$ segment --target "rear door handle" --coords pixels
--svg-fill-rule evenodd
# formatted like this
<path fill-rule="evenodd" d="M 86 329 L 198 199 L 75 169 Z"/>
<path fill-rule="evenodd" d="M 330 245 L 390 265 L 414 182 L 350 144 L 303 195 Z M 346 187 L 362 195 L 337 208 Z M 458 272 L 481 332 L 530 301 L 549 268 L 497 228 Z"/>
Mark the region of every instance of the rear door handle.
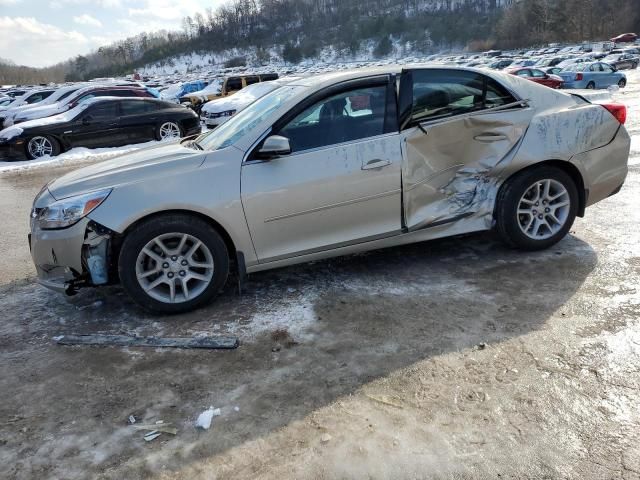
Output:
<path fill-rule="evenodd" d="M 372 159 L 374 160 L 369 160 L 366 164 L 362 166 L 362 170 L 366 170 L 382 168 L 391 164 L 391 161 L 387 160 L 377 159 Z"/>
<path fill-rule="evenodd" d="M 475 140 L 482 142 L 487 143 L 505 140 L 507 139 L 507 136 L 502 134 L 487 133 L 483 133 L 474 137 Z"/>

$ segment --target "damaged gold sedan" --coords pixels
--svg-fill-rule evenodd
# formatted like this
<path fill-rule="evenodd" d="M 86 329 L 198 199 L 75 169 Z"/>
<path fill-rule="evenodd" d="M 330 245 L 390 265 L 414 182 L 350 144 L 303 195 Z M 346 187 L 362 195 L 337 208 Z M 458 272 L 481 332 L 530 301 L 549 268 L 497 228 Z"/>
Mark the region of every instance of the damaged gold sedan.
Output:
<path fill-rule="evenodd" d="M 219 128 L 198 137 L 149 148 L 67 174 L 46 186 L 33 202 L 30 244 L 41 283 L 72 294 L 77 288 L 121 282 L 133 299 L 146 309 L 166 313 L 186 312 L 210 301 L 226 282 L 231 268 L 242 278 L 249 273 L 317 259 L 495 228 L 508 245 L 529 250 L 547 248 L 566 236 L 576 216 L 583 216 L 586 207 L 619 191 L 625 179 L 631 139 L 624 127 L 626 107 L 614 103 L 596 104 L 584 96 L 556 91 L 510 75 L 471 69 L 416 66 L 343 72 L 295 80 L 264 96 Z"/>

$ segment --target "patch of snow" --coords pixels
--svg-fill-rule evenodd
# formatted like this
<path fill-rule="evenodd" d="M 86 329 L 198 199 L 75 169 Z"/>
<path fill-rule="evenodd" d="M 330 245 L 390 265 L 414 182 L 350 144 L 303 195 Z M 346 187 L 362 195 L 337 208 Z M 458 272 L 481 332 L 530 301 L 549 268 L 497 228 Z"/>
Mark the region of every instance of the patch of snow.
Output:
<path fill-rule="evenodd" d="M 210 408 L 201 413 L 198 417 L 195 424 L 196 428 L 201 428 L 207 431 L 211 426 L 212 421 L 214 416 L 221 416 L 221 409 L 217 408 L 210 407 Z"/>
<path fill-rule="evenodd" d="M 151 142 L 129 145 L 121 147 L 114 147 L 90 149 L 83 147 L 77 147 L 55 157 L 46 156 L 36 160 L 19 161 L 11 162 L 0 162 L 0 174 L 8 172 L 24 171 L 44 168 L 76 165 L 81 166 L 82 164 L 95 162 L 109 159 L 144 148 L 157 145 L 159 141 L 151 141 Z"/>

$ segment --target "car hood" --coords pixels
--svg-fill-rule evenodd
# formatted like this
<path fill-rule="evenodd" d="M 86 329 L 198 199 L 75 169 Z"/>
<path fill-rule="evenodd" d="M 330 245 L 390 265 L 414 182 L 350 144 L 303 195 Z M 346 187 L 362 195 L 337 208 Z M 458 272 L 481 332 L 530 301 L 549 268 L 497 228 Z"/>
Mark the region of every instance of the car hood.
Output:
<path fill-rule="evenodd" d="M 202 151 L 189 148 L 178 142 L 172 142 L 146 148 L 86 167 L 71 172 L 55 180 L 48 187 L 51 194 L 57 200 L 84 193 L 125 184 L 135 183 L 143 180 L 147 182 L 151 179 L 156 177 L 160 179 L 176 172 L 197 168 L 203 163 L 207 153 Z"/>
<path fill-rule="evenodd" d="M 68 104 L 62 105 L 58 103 L 48 105 L 35 107 L 20 112 L 16 117 L 22 119 L 20 118 L 30 119 L 41 118 L 57 114 L 68 110 Z"/>

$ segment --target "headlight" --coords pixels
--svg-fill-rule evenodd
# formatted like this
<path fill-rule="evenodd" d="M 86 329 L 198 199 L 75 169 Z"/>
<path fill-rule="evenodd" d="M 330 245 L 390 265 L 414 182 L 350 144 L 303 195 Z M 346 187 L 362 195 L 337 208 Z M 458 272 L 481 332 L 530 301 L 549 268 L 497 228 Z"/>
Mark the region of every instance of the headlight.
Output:
<path fill-rule="evenodd" d="M 67 198 L 54 202 L 46 207 L 39 209 L 33 211 L 32 215 L 38 225 L 42 229 L 58 229 L 71 226 L 78 222 L 101 204 L 111 193 L 112 189 L 107 189 Z"/>

